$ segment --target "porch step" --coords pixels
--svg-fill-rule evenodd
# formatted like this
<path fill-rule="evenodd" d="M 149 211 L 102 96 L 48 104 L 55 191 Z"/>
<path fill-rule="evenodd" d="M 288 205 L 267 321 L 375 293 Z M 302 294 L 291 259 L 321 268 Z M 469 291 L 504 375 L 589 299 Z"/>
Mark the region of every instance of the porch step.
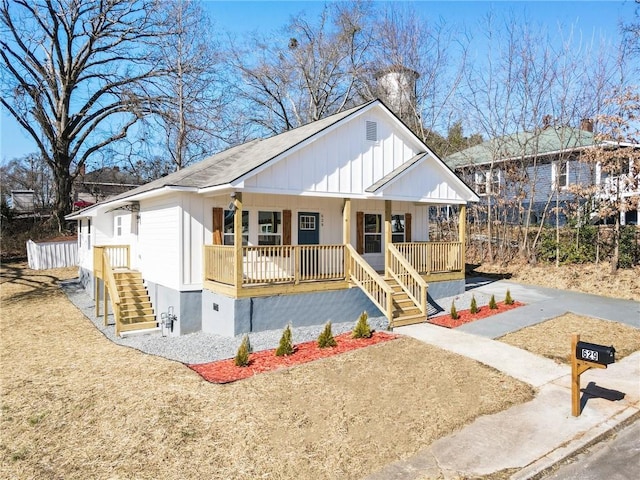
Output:
<path fill-rule="evenodd" d="M 139 271 L 124 269 L 119 269 L 114 272 L 114 277 L 118 293 L 121 299 L 120 308 L 120 317 L 121 321 L 120 336 L 130 335 L 134 331 L 152 331 L 159 327 L 148 292 L 143 282 L 142 276 Z"/>
<path fill-rule="evenodd" d="M 393 328 L 420 323 L 424 323 L 428 320 L 422 313 L 418 313 L 420 314 L 402 316 L 394 318 L 391 326 Z"/>
<path fill-rule="evenodd" d="M 156 335 L 161 334 L 161 327 L 154 327 L 152 328 L 140 329 L 138 330 L 122 331 L 120 335 L 121 338 L 132 337 L 147 335 Z"/>
<path fill-rule="evenodd" d="M 386 283 L 390 286 L 393 292 L 393 319 L 391 323 L 391 327 L 396 327 L 425 322 L 427 318 L 420 310 L 420 309 L 404 291 L 395 279 L 391 278 L 389 279 L 385 279 Z"/>

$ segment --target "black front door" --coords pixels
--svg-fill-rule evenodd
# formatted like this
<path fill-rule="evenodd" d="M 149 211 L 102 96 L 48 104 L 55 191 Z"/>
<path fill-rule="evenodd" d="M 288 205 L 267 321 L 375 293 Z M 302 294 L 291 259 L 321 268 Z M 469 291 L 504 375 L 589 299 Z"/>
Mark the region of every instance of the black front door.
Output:
<path fill-rule="evenodd" d="M 319 245 L 319 213 L 305 212 L 298 212 L 298 245 Z M 318 267 L 318 252 L 314 249 L 303 249 L 300 256 L 300 268 L 303 277 L 312 277 L 317 273 Z"/>

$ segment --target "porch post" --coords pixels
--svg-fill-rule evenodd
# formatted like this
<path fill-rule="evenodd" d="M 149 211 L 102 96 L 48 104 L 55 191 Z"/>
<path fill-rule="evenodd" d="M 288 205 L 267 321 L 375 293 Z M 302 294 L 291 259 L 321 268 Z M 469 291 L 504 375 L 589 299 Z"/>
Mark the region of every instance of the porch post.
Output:
<path fill-rule="evenodd" d="M 462 272 L 466 271 L 465 270 L 465 266 L 466 258 L 465 260 L 466 240 L 466 204 L 459 205 L 459 240 L 461 243 L 461 251 L 460 255 Z"/>
<path fill-rule="evenodd" d="M 342 214 L 343 218 L 343 246 L 344 244 L 343 263 L 344 263 L 343 268 L 345 280 L 349 281 L 350 277 L 349 264 L 350 266 L 349 252 L 346 246 L 351 243 L 351 198 L 345 198 L 343 208 Z"/>
<path fill-rule="evenodd" d="M 235 262 L 234 271 L 235 285 L 236 291 L 242 290 L 243 270 L 243 255 L 242 232 L 242 192 L 236 192 L 234 203 L 235 208 L 234 215 L 234 258 Z"/>
<path fill-rule="evenodd" d="M 390 258 L 389 245 L 391 245 L 392 239 L 391 215 L 392 209 L 392 204 L 391 200 L 385 200 L 384 219 L 384 237 L 385 265 L 385 277 L 389 277 Z"/>

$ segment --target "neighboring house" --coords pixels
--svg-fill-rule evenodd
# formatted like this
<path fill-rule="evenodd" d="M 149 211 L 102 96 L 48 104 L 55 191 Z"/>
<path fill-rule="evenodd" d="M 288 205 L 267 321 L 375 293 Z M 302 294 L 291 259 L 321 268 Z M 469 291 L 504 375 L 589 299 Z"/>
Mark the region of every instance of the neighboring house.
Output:
<path fill-rule="evenodd" d="M 289 323 L 298 326 L 355 320 L 364 309 L 372 316 L 385 315 L 394 326 L 424 321 L 428 311 L 427 294 L 434 299 L 464 292 L 464 242 L 429 242 L 428 209 L 434 205 L 456 205 L 463 220 L 467 203 L 479 200 L 475 193 L 463 182 L 380 101 L 376 100 L 287 132 L 236 146 L 174 173 L 66 217 L 78 221 L 80 276 L 88 291 L 95 295 L 97 309 L 103 294 L 101 287 L 105 282 L 117 315 L 116 332 L 154 326 L 157 321 L 175 336 L 200 330 L 229 336 L 282 327 Z M 465 221 L 460 222 L 459 238 L 464 238 Z"/>
<path fill-rule="evenodd" d="M 36 209 L 35 194 L 34 190 L 12 190 L 10 200 L 10 206 L 15 212 L 20 213 L 33 213 Z"/>
<path fill-rule="evenodd" d="M 562 223 L 566 222 L 566 212 L 575 212 L 578 206 L 585 202 L 585 197 L 576 193 L 587 186 L 600 186 L 594 195 L 595 200 L 604 198 L 609 190 L 607 182 L 613 181 L 602 174 L 599 165 L 583 161 L 581 156 L 585 151 L 601 145 L 618 148 L 615 144 L 609 142 L 597 143 L 594 136 L 592 122 L 584 120 L 580 129 L 566 126 L 557 127 L 550 125 L 534 132 L 523 132 L 492 139 L 444 158 L 445 163 L 473 188 L 481 199 L 477 210 L 486 213 L 487 205 L 491 203 L 493 220 L 505 220 L 510 223 L 524 223 L 527 219 L 532 223 L 544 222 L 554 223 L 556 206 L 560 209 L 558 220 Z M 637 221 L 637 210 L 627 213 L 626 221 Z M 625 191 L 624 195 L 640 195 L 638 189 L 634 187 Z M 625 147 L 638 148 L 638 146 L 624 144 Z M 481 212 L 479 220 L 486 219 Z M 633 162 L 629 159 L 628 164 L 630 169 Z M 627 175 L 635 175 L 627 169 Z"/>
<path fill-rule="evenodd" d="M 105 167 L 85 173 L 84 168 L 74 181 L 73 190 L 74 209 L 80 209 L 123 193 L 139 186 L 134 177 L 125 172 L 121 171 L 119 167 L 115 166 L 113 167 Z"/>

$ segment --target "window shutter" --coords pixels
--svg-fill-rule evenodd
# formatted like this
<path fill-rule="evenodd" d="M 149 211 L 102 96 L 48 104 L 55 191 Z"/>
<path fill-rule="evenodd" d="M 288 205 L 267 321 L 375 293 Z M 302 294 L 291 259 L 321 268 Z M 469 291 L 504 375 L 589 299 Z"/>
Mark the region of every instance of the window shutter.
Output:
<path fill-rule="evenodd" d="M 223 209 L 218 207 L 213 207 L 213 229 L 212 227 L 213 234 L 213 245 L 222 245 L 223 243 L 222 238 L 223 234 L 222 229 L 223 231 Z"/>
<path fill-rule="evenodd" d="M 412 217 L 411 213 L 405 213 L 405 242 L 410 242 L 412 241 L 411 236 L 412 238 Z"/>
<path fill-rule="evenodd" d="M 282 241 L 283 245 L 291 245 L 291 219 L 292 214 L 291 210 L 283 210 L 282 215 Z"/>
<path fill-rule="evenodd" d="M 358 254 L 363 254 L 364 250 L 364 212 L 358 211 L 356 214 L 356 221 L 357 227 L 356 238 L 357 236 L 356 243 L 356 250 Z"/>

